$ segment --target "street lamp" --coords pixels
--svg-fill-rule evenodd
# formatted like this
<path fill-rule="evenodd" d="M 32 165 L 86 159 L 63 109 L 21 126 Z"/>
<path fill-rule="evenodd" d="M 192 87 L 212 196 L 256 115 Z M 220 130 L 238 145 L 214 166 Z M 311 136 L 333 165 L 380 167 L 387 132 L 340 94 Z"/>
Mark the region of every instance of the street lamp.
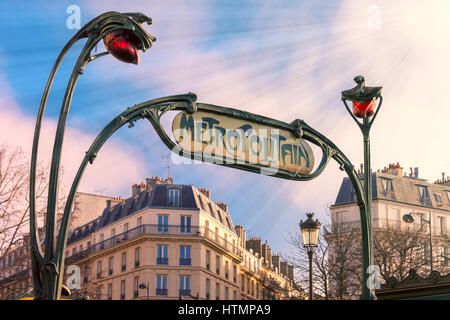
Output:
<path fill-rule="evenodd" d="M 139 289 L 146 289 L 147 295 L 147 300 L 149 300 L 149 282 L 146 283 L 148 284 L 142 283 L 138 285 Z"/>
<path fill-rule="evenodd" d="M 362 290 L 362 296 L 366 298 L 376 299 L 374 287 L 369 286 L 368 269 L 373 263 L 372 233 L 371 218 L 372 186 L 370 158 L 370 140 L 369 135 L 371 127 L 381 107 L 382 101 L 381 91 L 383 87 L 366 87 L 364 77 L 358 74 L 354 79 L 357 85 L 353 88 L 348 90 L 342 91 L 342 100 L 347 110 L 359 127 L 363 135 L 364 155 L 364 189 L 365 215 L 361 216 L 361 223 L 364 227 L 362 228 L 363 248 L 362 252 L 363 256 L 364 282 Z M 347 104 L 347 100 L 353 103 L 352 111 Z M 378 98 L 379 103 L 377 108 L 375 103 Z M 358 118 L 362 118 L 362 122 L 358 121 Z"/>
<path fill-rule="evenodd" d="M 58 187 L 63 139 L 70 106 L 76 83 L 87 64 L 98 58 L 109 54 L 124 62 L 137 64 L 139 60 L 138 50 L 146 51 L 156 39 L 143 29 L 142 23 L 151 24 L 152 20 L 142 13 L 120 13 L 111 11 L 98 16 L 89 22 L 75 34 L 63 48 L 53 66 L 43 94 L 37 116 L 31 157 L 29 198 L 30 202 L 30 240 L 34 295 L 36 299 L 55 300 L 60 299 L 64 265 L 64 257 L 70 213 L 65 211 L 60 226 L 57 233 L 56 214 Z M 51 164 L 45 228 L 45 253 L 42 249 L 37 234 L 36 210 L 35 205 L 35 180 L 38 149 L 41 125 L 46 104 L 50 89 L 57 71 L 65 55 L 74 44 L 83 38 L 87 39 L 70 76 L 63 100 L 56 131 Z M 93 49 L 102 39 L 107 51 L 95 55 L 91 55 Z M 66 207 L 72 205 L 73 199 L 67 199 Z M 95 158 L 90 158 L 91 163 Z"/>
<path fill-rule="evenodd" d="M 414 218 L 413 215 L 415 215 L 419 217 L 422 224 L 424 222 L 428 224 L 429 224 L 430 228 L 429 236 L 430 256 L 430 267 L 432 272 L 433 270 L 433 258 L 432 241 L 432 237 L 431 218 L 431 211 L 429 211 L 429 220 L 424 219 L 422 216 L 422 215 L 415 213 L 414 212 L 403 215 L 402 220 L 407 223 L 412 223 L 414 222 Z"/>
<path fill-rule="evenodd" d="M 321 224 L 316 218 L 315 222 L 312 217 L 313 217 L 314 213 L 306 213 L 307 217 L 307 221 L 300 221 L 300 227 L 302 235 L 303 244 L 305 248 L 307 248 L 308 255 L 309 261 L 309 299 L 312 300 L 313 298 L 313 290 L 312 279 L 313 275 L 312 271 L 313 265 L 312 266 L 313 256 L 313 248 L 317 247 L 318 243 L 319 233 Z"/>

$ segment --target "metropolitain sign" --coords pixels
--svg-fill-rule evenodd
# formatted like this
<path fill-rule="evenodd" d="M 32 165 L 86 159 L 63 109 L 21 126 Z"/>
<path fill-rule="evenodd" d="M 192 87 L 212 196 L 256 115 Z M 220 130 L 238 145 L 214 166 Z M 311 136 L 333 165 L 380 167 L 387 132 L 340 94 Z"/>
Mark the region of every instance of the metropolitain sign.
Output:
<path fill-rule="evenodd" d="M 248 120 L 237 119 L 232 117 L 203 111 L 198 111 L 193 113 L 181 112 L 176 115 L 172 124 L 172 132 L 177 145 L 184 153 L 201 154 L 205 158 L 218 164 L 239 164 L 244 165 L 248 164 L 276 171 L 281 170 L 306 175 L 310 173 L 314 166 L 314 157 L 311 147 L 304 139 L 295 137 L 292 132 L 274 127 L 264 125 Z"/>

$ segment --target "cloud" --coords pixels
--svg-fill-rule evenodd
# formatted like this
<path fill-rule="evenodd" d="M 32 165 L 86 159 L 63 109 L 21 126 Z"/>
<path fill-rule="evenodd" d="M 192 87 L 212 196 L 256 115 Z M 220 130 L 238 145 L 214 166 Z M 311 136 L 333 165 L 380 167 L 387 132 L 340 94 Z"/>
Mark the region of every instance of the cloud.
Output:
<path fill-rule="evenodd" d="M 257 8 L 236 7 L 238 13 L 229 11 L 227 7 L 214 7 L 203 2 L 176 1 L 169 4 L 147 5 L 132 1 L 109 2 L 106 9 L 103 4 L 86 5 L 91 12 L 97 14 L 107 10 L 144 12 L 153 18 L 153 25 L 149 29 L 158 39 L 151 50 L 142 56 L 141 64 L 133 77 L 136 87 L 143 91 L 156 86 L 161 95 L 195 92 L 200 102 L 238 108 L 287 122 L 300 118 L 332 140 L 343 151 L 357 168 L 363 161 L 362 135 L 340 101 L 340 91 L 354 87 L 353 76 L 364 74 L 368 86 L 383 86 L 383 105 L 371 132 L 372 166 L 374 170 L 381 169 L 389 163 L 398 162 L 405 167 L 420 167 L 420 175 L 433 181 L 444 172 L 450 173 L 450 157 L 448 121 L 450 114 L 447 74 L 450 69 L 448 33 L 450 24 L 446 16 L 448 5 L 446 1 L 435 2 L 431 5 L 417 1 L 378 1 L 374 4 L 368 1 L 348 0 L 336 5 L 324 6 L 313 1 L 274 7 L 273 1 L 260 2 Z M 233 215 L 234 221 L 247 221 L 249 228 L 258 227 L 258 232 L 289 228 L 307 211 L 323 212 L 323 205 L 334 201 L 344 174 L 333 161 L 321 176 L 310 182 L 291 182 L 256 176 L 249 178 L 240 171 L 204 165 L 204 178 L 225 183 L 213 184 L 212 189 L 225 193 L 233 202 L 230 208 L 240 215 Z M 253 197 L 231 196 L 230 186 L 237 190 L 254 190 L 255 194 L 265 195 L 265 204 L 256 202 L 250 215 L 241 209 Z M 120 76 L 122 65 L 110 71 L 109 77 Z M 230 19 L 227 23 L 221 23 L 217 17 Z M 280 210 L 272 207 L 282 204 Z M 272 201 L 278 205 L 266 205 Z M 99 68 L 110 68 L 105 64 Z M 260 221 L 271 221 L 267 225 Z"/>
<path fill-rule="evenodd" d="M 105 194 L 128 196 L 131 184 L 141 181 L 143 172 L 147 170 L 148 166 L 133 146 L 121 140 L 112 138 L 102 148 L 93 164 L 88 166 L 78 190 L 86 192 L 93 192 L 107 187 Z M 22 113 L 20 107 L 16 102 L 9 86 L 0 74 L 0 141 L 6 141 L 10 146 L 19 147 L 31 157 L 32 142 L 34 133 L 35 119 Z M 96 137 L 92 134 L 68 127 L 66 131 L 63 147 L 63 154 L 61 163 L 64 169 L 63 184 L 67 193 L 71 185 L 72 180 L 88 148 Z M 56 121 L 46 119 L 43 124 L 41 132 L 39 147 L 39 161 L 50 162 L 53 148 L 53 139 L 56 128 Z"/>

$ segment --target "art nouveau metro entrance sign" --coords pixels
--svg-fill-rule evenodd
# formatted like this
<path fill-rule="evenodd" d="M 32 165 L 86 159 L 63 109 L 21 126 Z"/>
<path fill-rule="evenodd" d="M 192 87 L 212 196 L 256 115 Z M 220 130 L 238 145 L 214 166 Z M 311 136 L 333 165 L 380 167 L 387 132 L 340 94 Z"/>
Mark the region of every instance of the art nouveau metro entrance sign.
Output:
<path fill-rule="evenodd" d="M 309 174 L 314 166 L 314 157 L 311 147 L 304 139 L 295 137 L 292 132 L 246 120 L 238 119 L 228 116 L 202 111 L 198 111 L 192 114 L 181 112 L 176 115 L 172 124 L 172 132 L 176 143 L 183 153 L 201 154 L 204 159 L 221 164 L 230 164 L 237 163 L 243 166 L 247 165 L 259 166 L 268 173 L 280 170 L 303 175 Z"/>

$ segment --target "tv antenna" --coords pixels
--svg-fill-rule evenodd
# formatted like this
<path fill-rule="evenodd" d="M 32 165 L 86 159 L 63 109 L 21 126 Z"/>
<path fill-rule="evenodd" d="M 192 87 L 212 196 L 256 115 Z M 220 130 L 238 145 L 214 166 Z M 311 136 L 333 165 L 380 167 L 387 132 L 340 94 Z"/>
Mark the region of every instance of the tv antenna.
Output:
<path fill-rule="evenodd" d="M 161 158 L 166 159 L 167 159 L 167 166 L 163 168 L 166 169 L 167 169 L 168 175 L 167 177 L 170 178 L 170 166 L 171 168 L 170 159 L 170 153 L 167 154 L 163 155 L 162 154 Z"/>

